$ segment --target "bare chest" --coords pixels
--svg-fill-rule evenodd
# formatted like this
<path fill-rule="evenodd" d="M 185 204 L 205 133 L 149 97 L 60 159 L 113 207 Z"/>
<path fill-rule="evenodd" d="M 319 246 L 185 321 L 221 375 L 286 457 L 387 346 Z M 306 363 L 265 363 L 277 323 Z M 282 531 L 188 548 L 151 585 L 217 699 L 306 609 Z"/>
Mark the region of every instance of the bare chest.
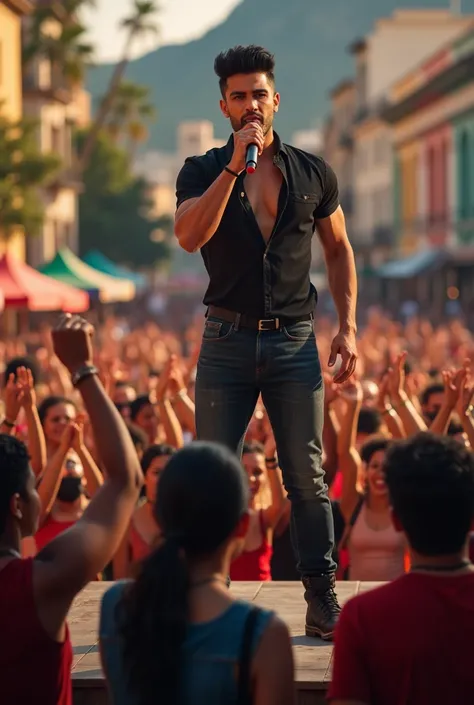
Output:
<path fill-rule="evenodd" d="M 246 194 L 256 220 L 263 238 L 267 242 L 269 240 L 275 225 L 278 212 L 278 205 L 279 197 L 283 181 L 283 177 L 281 171 L 271 163 L 267 165 L 260 165 L 255 174 L 246 176 L 244 182 L 244 186 Z"/>

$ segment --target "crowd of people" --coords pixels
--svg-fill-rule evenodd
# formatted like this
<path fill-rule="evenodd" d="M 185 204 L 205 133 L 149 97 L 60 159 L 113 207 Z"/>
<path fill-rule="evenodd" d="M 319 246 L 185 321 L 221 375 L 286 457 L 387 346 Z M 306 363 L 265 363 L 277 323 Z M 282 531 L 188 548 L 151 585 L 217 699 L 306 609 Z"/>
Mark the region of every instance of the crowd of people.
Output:
<path fill-rule="evenodd" d="M 71 647 L 66 619 L 73 598 L 91 580 L 137 578 L 133 583 L 116 582 L 103 599 L 100 631 L 103 665 L 116 703 L 151 703 L 159 692 L 167 703 L 210 702 L 209 681 L 228 696 L 227 702 L 249 702 L 249 691 L 259 692 L 258 705 L 293 703 L 293 666 L 288 628 L 273 614 L 234 600 L 226 585 L 231 581 L 299 580 L 290 539 L 290 507 L 278 463 L 278 453 L 266 410 L 260 400 L 247 430 L 241 463 L 222 447 L 195 442 L 194 385 L 201 332 L 196 322 L 181 336 L 152 322 L 134 329 L 126 319 L 110 318 L 95 331 L 82 318 L 66 316 L 53 332 L 47 328 L 0 343 L 3 384 L 0 447 L 0 605 L 0 629 L 9 636 L 9 652 L 0 655 L 0 672 L 9 674 L 2 687 L 7 702 L 29 702 L 32 685 L 44 694 L 35 703 L 70 705 Z M 335 371 L 326 367 L 334 328 L 330 320 L 317 320 L 316 334 L 325 383 L 324 467 L 333 509 L 338 579 L 390 582 L 377 604 L 368 598 L 343 612 L 336 648 L 335 674 L 330 696 L 335 702 L 388 703 L 411 702 L 401 684 L 399 694 L 388 699 L 372 689 L 371 673 L 380 673 L 380 688 L 396 675 L 403 683 L 403 666 L 385 673 L 376 660 L 360 660 L 384 650 L 375 637 L 384 611 L 427 592 L 425 574 L 438 569 L 440 593 L 448 606 L 456 597 L 447 577 L 458 567 L 463 593 L 472 588 L 472 571 L 462 552 L 472 525 L 474 424 L 474 335 L 457 319 L 435 328 L 426 320 L 414 319 L 403 325 L 373 309 L 360 336 L 358 373 L 341 386 L 332 382 Z M 35 646 L 35 661 L 26 679 L 20 671 L 32 642 Z M 405 618 L 406 631 L 418 617 L 413 606 Z M 445 515 L 435 530 L 434 508 Z M 419 695 L 416 703 L 441 702 Z M 426 532 L 419 528 L 420 511 L 426 520 Z M 199 665 L 192 657 L 199 643 Z M 401 638 L 390 646 L 398 654 Z M 381 617 L 370 610 L 375 603 Z"/>
<path fill-rule="evenodd" d="M 326 366 L 333 329 L 330 320 L 317 321 L 317 339 L 325 380 L 324 468 L 332 502 L 339 579 L 379 581 L 392 580 L 410 567 L 405 543 L 392 527 L 387 489 L 383 477 L 384 457 L 394 439 L 405 438 L 426 430 L 455 437 L 474 449 L 472 362 L 474 358 L 474 338 L 458 319 L 435 329 L 425 320 L 411 320 L 404 326 L 374 310 L 359 337 L 358 373 L 342 386 L 334 384 Z M 93 357 L 105 390 L 127 425 L 146 481 L 125 538 L 104 574 L 107 579 L 129 577 L 156 544 L 162 534 L 153 514 L 161 472 L 174 453 L 195 438 L 194 383 L 200 336 L 199 324 L 195 323 L 181 337 L 152 323 L 133 330 L 125 319 L 110 319 L 97 332 L 98 345 Z M 23 555 L 32 556 L 78 520 L 103 483 L 103 462 L 97 449 L 95 429 L 82 401 L 53 350 L 49 331 L 45 328 L 22 339 L 5 341 L 0 347 L 0 364 L 4 366 L 3 421 L 1 431 L 27 442 L 35 475 L 42 478 L 39 487 L 42 508 L 35 537 L 24 541 Z M 260 401 L 249 425 L 242 458 L 251 489 L 249 502 L 250 522 L 244 553 L 230 566 L 232 580 L 298 580 L 290 538 L 290 505 L 283 485 L 273 433 L 264 407 Z"/>

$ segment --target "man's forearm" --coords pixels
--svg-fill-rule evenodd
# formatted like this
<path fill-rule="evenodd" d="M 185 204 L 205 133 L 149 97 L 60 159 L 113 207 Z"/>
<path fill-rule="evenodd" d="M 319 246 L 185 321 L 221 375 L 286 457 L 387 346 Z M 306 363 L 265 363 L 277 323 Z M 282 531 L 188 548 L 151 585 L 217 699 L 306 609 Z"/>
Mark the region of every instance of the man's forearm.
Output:
<path fill-rule="evenodd" d="M 237 178 L 224 170 L 202 196 L 188 208 L 183 211 L 181 215 L 177 214 L 175 225 L 175 233 L 181 247 L 188 252 L 195 252 L 208 242 L 217 230 L 234 187 Z"/>
<path fill-rule="evenodd" d="M 354 255 L 351 247 L 344 243 L 337 247 L 326 260 L 329 286 L 332 294 L 338 315 L 340 328 L 343 331 L 356 332 L 357 279 Z"/>

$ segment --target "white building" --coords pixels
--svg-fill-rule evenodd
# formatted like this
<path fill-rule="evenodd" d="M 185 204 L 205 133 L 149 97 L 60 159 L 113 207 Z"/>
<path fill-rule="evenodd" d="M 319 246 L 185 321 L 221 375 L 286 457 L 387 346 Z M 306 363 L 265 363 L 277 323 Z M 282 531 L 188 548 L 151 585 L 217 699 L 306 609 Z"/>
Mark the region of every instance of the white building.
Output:
<path fill-rule="evenodd" d="M 60 66 L 53 65 L 51 61 L 45 57 L 36 57 L 24 71 L 23 80 L 24 115 L 38 121 L 37 139 L 40 150 L 46 154 L 54 154 L 60 158 L 62 166 L 57 176 L 48 188 L 42 189 L 41 196 L 45 212 L 44 222 L 38 236 L 27 238 L 28 252 L 28 260 L 34 266 L 38 266 L 54 257 L 57 250 L 66 245 L 76 252 L 78 245 L 78 195 L 81 185 L 75 182 L 73 174 L 72 133 L 76 118 L 76 107 L 73 94 L 65 82 Z M 61 30 L 59 21 L 51 19 L 43 23 L 42 31 L 56 37 Z M 25 17 L 23 31 L 27 39 L 28 29 L 31 18 Z"/>

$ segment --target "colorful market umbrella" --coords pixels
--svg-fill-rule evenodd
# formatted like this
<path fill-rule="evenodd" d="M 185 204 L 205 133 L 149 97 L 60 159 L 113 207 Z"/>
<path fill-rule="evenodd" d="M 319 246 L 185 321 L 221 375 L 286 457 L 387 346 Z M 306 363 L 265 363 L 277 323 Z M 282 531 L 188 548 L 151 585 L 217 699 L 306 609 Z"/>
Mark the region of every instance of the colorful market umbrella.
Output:
<path fill-rule="evenodd" d="M 0 260 L 0 290 L 3 295 L 5 308 L 25 308 L 31 311 L 64 311 L 75 313 L 87 311 L 89 307 L 89 297 L 86 292 L 55 280 L 38 272 L 23 262 L 15 258 L 11 253 L 6 253 Z"/>
<path fill-rule="evenodd" d="M 54 259 L 41 268 L 41 272 L 57 280 L 87 291 L 92 295 L 98 297 L 103 303 L 130 301 L 135 297 L 135 286 L 133 282 L 128 280 L 115 278 L 101 272 L 82 261 L 68 248 L 63 248 L 57 252 Z"/>
<path fill-rule="evenodd" d="M 138 290 L 146 287 L 147 283 L 147 279 L 144 275 L 131 271 L 124 267 L 118 265 L 97 250 L 90 250 L 82 259 L 88 265 L 98 270 L 115 278 L 123 279 L 127 279 L 133 282 Z"/>

